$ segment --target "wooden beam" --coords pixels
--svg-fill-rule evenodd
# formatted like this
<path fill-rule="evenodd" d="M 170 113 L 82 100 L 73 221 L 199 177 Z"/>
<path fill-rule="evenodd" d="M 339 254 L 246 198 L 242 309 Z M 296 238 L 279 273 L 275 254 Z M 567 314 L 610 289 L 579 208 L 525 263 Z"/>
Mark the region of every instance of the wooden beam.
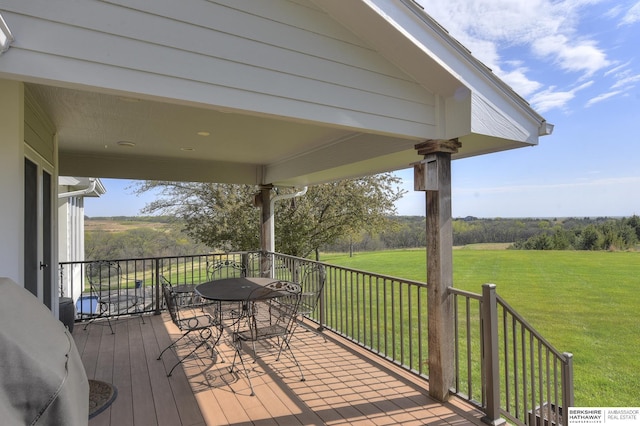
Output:
<path fill-rule="evenodd" d="M 428 338 L 429 392 L 431 396 L 441 401 L 448 401 L 449 391 L 454 382 L 454 320 L 453 299 L 448 290 L 453 284 L 453 268 L 452 253 L 453 247 L 451 193 L 451 154 L 461 146 L 457 140 L 451 141 L 428 141 L 415 146 L 419 153 L 425 156 L 424 160 L 414 165 L 414 175 L 415 189 L 426 192 L 427 275 L 428 291 Z"/>
<path fill-rule="evenodd" d="M 419 155 L 427 155 L 436 153 L 440 152 L 445 153 L 457 153 L 459 149 L 462 145 L 457 139 L 445 140 L 427 140 L 414 146 L 417 151 Z"/>

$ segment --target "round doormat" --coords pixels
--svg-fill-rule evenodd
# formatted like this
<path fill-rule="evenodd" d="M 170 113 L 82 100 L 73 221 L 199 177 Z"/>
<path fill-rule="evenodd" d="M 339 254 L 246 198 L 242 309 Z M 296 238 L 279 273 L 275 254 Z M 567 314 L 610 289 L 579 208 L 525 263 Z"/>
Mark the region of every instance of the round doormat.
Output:
<path fill-rule="evenodd" d="M 94 417 L 109 407 L 112 402 L 117 398 L 117 388 L 111 384 L 102 381 L 89 379 L 90 390 L 89 397 L 89 419 Z"/>

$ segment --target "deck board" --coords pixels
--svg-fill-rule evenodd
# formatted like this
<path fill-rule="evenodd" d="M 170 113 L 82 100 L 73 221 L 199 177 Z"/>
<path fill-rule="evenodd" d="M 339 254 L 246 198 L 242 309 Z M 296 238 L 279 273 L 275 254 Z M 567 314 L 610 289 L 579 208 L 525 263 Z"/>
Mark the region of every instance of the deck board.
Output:
<path fill-rule="evenodd" d="M 482 413 L 457 398 L 443 404 L 428 397 L 428 383 L 421 379 L 331 333 L 327 333 L 326 341 L 314 333 L 300 331 L 292 342 L 297 358 L 301 362 L 306 380 L 300 381 L 299 372 L 290 359 L 283 357 L 277 362 L 265 351 L 259 350 L 258 360 L 255 364 L 250 350 L 244 354 L 245 363 L 249 368 L 256 396 L 251 396 L 247 379 L 241 372 L 228 373 L 234 354 L 228 334 L 223 335 L 219 347 L 222 357 L 188 360 L 176 368 L 170 377 L 165 376 L 177 359 L 173 350 L 167 351 L 161 360 L 157 360 L 160 351 L 180 335 L 167 314 L 147 316 L 143 325 L 139 317 L 125 318 L 114 321 L 115 334 L 101 324 L 91 324 L 85 332 L 82 324 L 76 324 L 73 334 L 84 364 L 88 377 L 113 382 L 118 388 L 118 397 L 111 407 L 90 420 L 89 426 L 164 425 L 173 426 L 254 425 L 380 425 L 403 424 L 481 425 Z"/>
<path fill-rule="evenodd" d="M 131 368 L 131 357 L 134 353 L 135 349 L 130 347 L 130 339 L 137 331 L 134 323 L 126 324 L 120 322 L 114 325 L 115 329 L 114 342 L 115 346 L 113 364 L 113 377 L 112 382 L 116 387 L 118 391 L 118 397 L 114 404 L 114 408 L 111 412 L 111 421 L 114 423 L 121 423 L 125 422 L 130 418 L 134 418 L 134 405 L 136 402 L 136 398 L 134 398 Z"/>

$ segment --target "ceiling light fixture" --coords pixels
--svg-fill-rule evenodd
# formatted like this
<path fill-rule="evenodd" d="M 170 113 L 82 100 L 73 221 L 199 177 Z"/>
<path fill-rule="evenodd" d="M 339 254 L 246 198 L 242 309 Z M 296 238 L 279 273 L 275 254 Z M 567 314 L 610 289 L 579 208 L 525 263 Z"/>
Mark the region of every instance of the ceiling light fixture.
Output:
<path fill-rule="evenodd" d="M 195 151 L 195 148 L 191 147 L 181 147 L 180 150 L 182 151 L 191 152 Z"/>
<path fill-rule="evenodd" d="M 131 148 L 135 147 L 136 144 L 134 142 L 128 141 L 120 141 L 116 143 L 119 144 L 117 145 L 124 147 Z"/>
<path fill-rule="evenodd" d="M 206 131 L 200 131 L 196 133 L 198 134 L 197 135 L 205 137 L 203 136 L 210 136 L 210 132 Z"/>

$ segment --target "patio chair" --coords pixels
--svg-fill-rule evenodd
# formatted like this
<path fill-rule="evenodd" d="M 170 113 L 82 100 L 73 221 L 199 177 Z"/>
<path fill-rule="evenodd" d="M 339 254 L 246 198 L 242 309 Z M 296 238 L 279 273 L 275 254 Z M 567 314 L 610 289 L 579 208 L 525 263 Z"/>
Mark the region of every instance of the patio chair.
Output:
<path fill-rule="evenodd" d="M 90 286 L 90 293 L 89 300 L 96 297 L 97 310 L 88 314 L 92 318 L 84 325 L 84 331 L 92 323 L 99 319 L 104 318 L 112 333 L 114 332 L 111 321 L 111 317 L 129 314 L 139 314 L 143 324 L 145 323 L 141 308 L 144 298 L 142 295 L 143 290 L 142 281 L 136 280 L 133 288 L 123 284 L 121 268 L 119 263 L 110 261 L 100 261 L 91 263 L 86 267 L 86 276 Z"/>
<path fill-rule="evenodd" d="M 199 349 L 204 346 L 211 350 L 212 359 L 217 351 L 216 346 L 221 336 L 222 330 L 220 323 L 212 316 L 206 313 L 198 313 L 197 315 L 193 309 L 180 307 L 178 301 L 178 293 L 173 292 L 170 286 L 163 284 L 162 288 L 163 294 L 167 309 L 171 317 L 172 321 L 180 331 L 182 335 L 171 343 L 161 351 L 157 359 L 160 360 L 165 352 L 171 348 L 177 348 L 179 343 L 186 339 L 191 343 L 195 345 L 188 354 L 181 357 L 176 353 L 178 360 L 172 367 L 166 377 L 170 377 L 175 368 Z"/>
<path fill-rule="evenodd" d="M 195 284 L 172 284 L 165 276 L 161 274 L 158 280 L 162 287 L 167 286 L 176 294 L 177 301 L 179 306 L 183 307 L 194 306 L 200 306 L 202 302 L 195 292 Z"/>
<path fill-rule="evenodd" d="M 326 337 L 321 332 L 323 328 L 321 322 L 317 328 L 312 327 L 308 323 L 304 321 L 304 317 L 311 318 L 316 310 L 326 282 L 326 272 L 324 266 L 319 264 L 307 264 L 301 267 L 300 276 L 300 282 L 302 289 L 298 320 L 298 324 L 307 330 L 311 331 L 323 337 L 326 342 Z"/>
<path fill-rule="evenodd" d="M 246 268 L 240 263 L 230 259 L 220 259 L 207 263 L 207 280 L 212 281 L 218 279 L 229 278 L 246 277 Z"/>
<path fill-rule="evenodd" d="M 207 270 L 207 281 L 213 281 L 221 279 L 232 278 L 247 277 L 246 268 L 240 263 L 230 259 L 220 259 L 209 263 L 208 261 Z M 237 303 L 231 302 L 214 302 L 216 310 L 221 310 L 215 314 L 217 314 L 222 318 L 227 318 L 233 320 L 239 319 L 242 314 L 241 306 Z"/>
<path fill-rule="evenodd" d="M 248 328 L 243 329 L 239 320 L 233 335 L 233 340 L 236 350 L 230 372 L 234 371 L 238 358 L 247 377 L 251 391 L 251 395 L 255 395 L 249 372 L 245 365 L 242 353 L 243 342 L 251 342 L 253 351 L 254 363 L 258 360 L 258 349 L 256 343 L 263 342 L 277 348 L 277 354 L 275 359 L 277 362 L 284 351 L 288 351 L 300 374 L 301 381 L 305 380 L 302 369 L 294 354 L 290 344 L 291 337 L 295 325 L 301 298 L 301 286 L 295 283 L 280 281 L 253 290 L 244 304 L 248 318 Z"/>

